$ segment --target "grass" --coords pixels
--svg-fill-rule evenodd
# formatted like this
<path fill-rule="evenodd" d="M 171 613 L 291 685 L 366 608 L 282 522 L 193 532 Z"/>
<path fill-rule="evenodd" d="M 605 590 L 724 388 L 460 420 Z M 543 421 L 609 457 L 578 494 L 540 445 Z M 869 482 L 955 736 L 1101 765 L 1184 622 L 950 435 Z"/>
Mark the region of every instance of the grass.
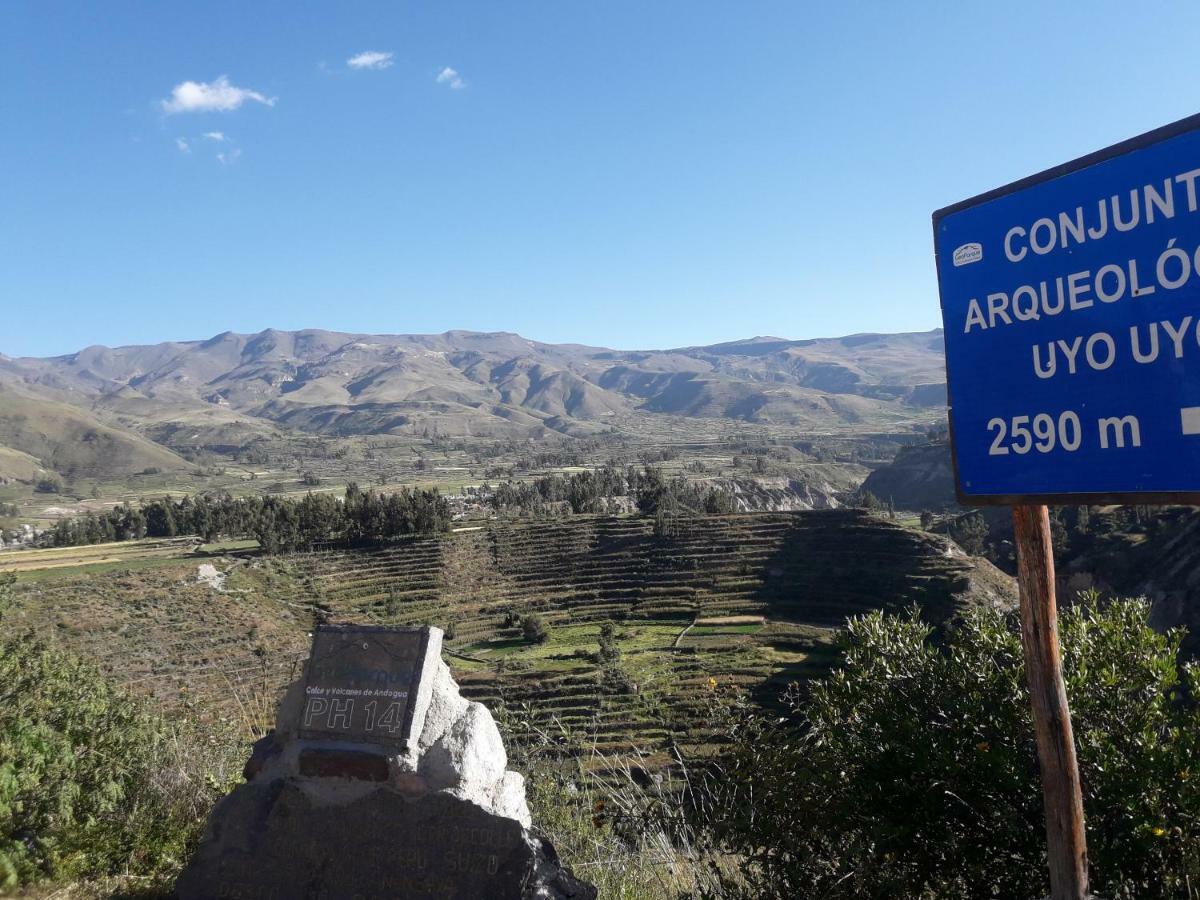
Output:
<path fill-rule="evenodd" d="M 65 565 L 18 572 L 18 583 L 43 583 L 61 581 L 73 581 L 81 577 L 96 577 L 118 573 L 145 572 L 177 565 L 179 557 L 169 557 L 157 558 L 136 558 L 104 560 L 73 565 Z"/>
<path fill-rule="evenodd" d="M 692 636 L 706 636 L 740 634 L 757 634 L 765 627 L 761 624 L 744 624 L 740 625 L 712 626 L 698 625 L 688 633 Z"/>
<path fill-rule="evenodd" d="M 0 571 L 15 572 L 23 582 L 74 578 L 86 574 L 99 575 L 123 570 L 140 571 L 176 563 L 190 554 L 195 542 L 188 539 L 149 539 L 74 547 L 50 548 L 30 550 L 11 550 L 0 553 Z"/>
<path fill-rule="evenodd" d="M 196 552 L 201 554 L 216 555 L 229 552 L 259 549 L 260 545 L 257 539 L 244 539 L 242 540 L 229 540 L 203 544 L 196 548 Z"/>

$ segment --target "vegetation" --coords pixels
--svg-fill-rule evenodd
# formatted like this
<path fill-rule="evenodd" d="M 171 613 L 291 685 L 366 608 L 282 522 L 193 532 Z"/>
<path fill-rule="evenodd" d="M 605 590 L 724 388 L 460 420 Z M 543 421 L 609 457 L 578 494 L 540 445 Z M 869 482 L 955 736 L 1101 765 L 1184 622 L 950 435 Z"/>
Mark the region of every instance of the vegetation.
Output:
<path fill-rule="evenodd" d="M 1042 804 L 1020 643 L 1012 622 L 993 610 L 974 610 L 939 648 L 931 638 L 931 629 L 914 615 L 892 618 L 876 612 L 851 621 L 842 638 L 845 665 L 807 690 L 790 693 L 791 720 L 782 725 L 729 703 L 721 714 L 732 749 L 708 775 L 699 808 L 715 846 L 742 859 L 737 878 L 723 878 L 723 896 L 764 898 L 777 896 L 958 898 L 1042 896 L 1047 892 Z M 1200 791 L 1192 774 L 1200 770 L 1200 714 L 1194 701 L 1200 674 L 1193 665 L 1178 665 L 1181 633 L 1158 634 L 1148 626 L 1149 604 L 1132 600 L 1102 606 L 1092 597 L 1064 613 L 1061 620 L 1064 661 L 1079 753 L 1094 891 L 1108 898 L 1194 897 L 1200 881 Z"/>
<path fill-rule="evenodd" d="M 598 660 L 603 664 L 611 664 L 619 661 L 621 652 L 617 639 L 614 625 L 610 622 L 601 623 L 598 641 Z"/>
<path fill-rule="evenodd" d="M 733 499 L 726 490 L 689 480 L 683 476 L 667 477 L 661 468 L 645 465 L 641 469 L 631 466 L 622 472 L 612 461 L 596 469 L 567 475 L 549 475 L 527 482 L 505 481 L 491 491 L 489 502 L 493 509 L 527 515 L 540 515 L 560 506 L 574 513 L 604 513 L 613 510 L 615 498 L 627 498 L 643 514 L 726 514 L 736 511 Z"/>
<path fill-rule="evenodd" d="M 243 715 L 229 687 L 273 701 L 305 658 L 313 623 L 456 624 L 449 663 L 466 694 L 485 703 L 529 701 L 542 719 L 556 718 L 593 736 L 603 752 L 617 754 L 634 745 L 662 752 L 673 742 L 702 752 L 710 739 L 701 713 L 708 677 L 738 685 L 770 703 L 786 682 L 824 673 L 832 659 L 831 639 L 847 616 L 886 604 L 897 609 L 919 600 L 933 619 L 952 614 L 982 589 L 997 597 L 1010 588 L 992 572 L 945 554 L 944 540 L 850 512 L 676 518 L 677 532 L 667 545 L 655 538 L 652 521 L 644 517 L 579 517 L 547 523 L 496 521 L 481 529 L 412 536 L 369 546 L 334 545 L 304 553 L 233 559 L 212 555 L 203 560 L 227 576 L 217 603 L 213 586 L 199 580 L 189 544 L 170 539 L 55 550 L 8 552 L 0 563 L 20 568 L 18 621 L 62 643 L 162 705 L 212 720 Z M 597 658 L 599 629 L 613 622 L 620 673 Z M 550 631 L 546 643 L 526 643 L 519 623 L 528 614 L 541 615 Z"/>
<path fill-rule="evenodd" d="M 533 644 L 545 643 L 549 638 L 549 630 L 542 616 L 532 612 L 522 617 L 521 625 L 523 637 L 526 642 Z"/>
<path fill-rule="evenodd" d="M 34 490 L 38 493 L 44 493 L 57 494 L 62 492 L 63 488 L 63 481 L 58 475 L 46 475 L 37 479 L 35 483 Z"/>
<path fill-rule="evenodd" d="M 614 898 L 790 896 L 952 898 L 1044 895 L 1041 802 L 1018 640 L 1001 613 L 971 610 L 956 591 L 988 574 L 944 553 L 942 540 L 854 512 L 802 515 L 674 517 L 670 541 L 658 540 L 648 518 L 582 518 L 547 524 L 505 522 L 449 535 L 413 535 L 381 547 L 342 547 L 231 564 L 219 615 L 211 615 L 211 587 L 194 582 L 195 562 L 138 573 L 125 562 L 111 576 L 46 578 L 24 587 L 0 627 L 32 625 L 156 698 L 219 729 L 220 719 L 241 716 L 252 687 L 266 710 L 304 655 L 313 621 L 454 622 L 451 665 L 467 696 L 516 713 L 503 721 L 513 766 L 526 773 L 536 816 L 568 863 Z M 1062 614 L 1065 657 L 1085 785 L 1095 888 L 1110 898 L 1185 896 L 1200 877 L 1200 809 L 1193 774 L 1200 769 L 1200 720 L 1187 699 L 1199 686 L 1195 671 L 1176 665 L 1180 634 L 1154 635 L 1145 603 L 1090 603 Z M 169 872 L 199 819 L 162 784 L 148 800 L 132 777 L 121 789 L 163 829 L 124 823 L 103 812 L 108 830 L 72 831 L 97 847 L 93 862 L 62 849 L 77 838 L 52 838 L 46 861 L 22 861 L 23 879 Z M 138 706 L 151 724 L 141 743 L 181 762 L 143 766 L 131 750 L 124 767 L 141 774 L 177 770 L 185 791 L 209 804 L 215 795 L 200 773 L 213 770 L 201 741 Z M 933 620 L 965 615 L 961 624 L 937 634 L 916 618 L 867 612 L 883 604 L 895 611 L 919 598 Z M 783 682 L 822 679 L 786 695 L 784 723 L 762 715 Z M 839 644 L 844 663 L 830 676 L 833 628 L 857 612 Z M 528 643 L 525 623 L 541 619 L 546 640 Z M 40 657 L 24 650 L 14 667 L 36 672 Z M 61 691 L 39 707 L 68 706 Z M 107 741 L 98 712 L 88 725 Z M 36 696 L 37 686 L 24 681 L 15 691 Z M 143 858 L 110 848 L 145 847 Z M 2 735 L 26 732 L 0 721 Z M 0 670 L 0 696 L 11 674 Z"/>
<path fill-rule="evenodd" d="M 973 512 L 955 519 L 948 524 L 950 534 L 964 551 L 973 555 L 982 555 L 987 545 L 988 533 L 988 528 L 984 517 L 979 512 Z"/>
<path fill-rule="evenodd" d="M 185 859 L 212 804 L 226 789 L 234 763 L 228 747 L 209 735 L 186 734 L 182 725 L 162 720 L 141 702 L 113 688 L 94 667 L 29 635 L 0 639 L 0 889 L 9 890 L 43 880 L 93 879 L 119 875 L 146 877 L 153 881 L 170 877 Z M 0 583 L 0 613 L 10 603 L 10 582 Z"/>
<path fill-rule="evenodd" d="M 677 802 L 682 793 L 668 770 L 651 777 L 645 767 L 649 760 L 635 753 L 625 759 L 606 755 L 589 736 L 556 719 L 543 725 L 530 706 L 497 704 L 496 713 L 512 768 L 526 773 L 526 791 L 533 819 L 574 873 L 597 886 L 600 898 L 620 900 L 663 900 L 697 888 L 697 878 L 713 883 L 705 868 L 696 866 L 696 854 L 688 839 L 691 832 L 679 820 Z M 595 778 L 595 771 L 605 771 L 607 778 Z"/>
<path fill-rule="evenodd" d="M 356 484 L 349 485 L 341 502 L 330 494 L 309 494 L 299 500 L 273 496 L 236 498 L 227 494 L 155 500 L 134 508 L 127 503 L 104 513 L 60 520 L 48 536 L 52 546 L 73 546 L 151 537 L 197 536 L 206 542 L 253 536 L 267 553 L 310 549 L 317 544 L 333 542 L 364 543 L 384 541 L 411 534 L 428 534 L 446 530 L 452 518 L 447 501 L 436 490 L 404 489 L 385 494 L 370 490 L 364 493 Z"/>

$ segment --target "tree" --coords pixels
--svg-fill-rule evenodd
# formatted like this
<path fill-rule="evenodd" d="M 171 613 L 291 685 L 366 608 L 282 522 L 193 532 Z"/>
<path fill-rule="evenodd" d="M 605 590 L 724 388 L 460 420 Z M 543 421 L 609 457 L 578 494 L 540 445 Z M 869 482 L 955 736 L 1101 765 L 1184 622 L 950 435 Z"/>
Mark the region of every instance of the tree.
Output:
<path fill-rule="evenodd" d="M 736 512 L 737 508 L 733 497 L 728 491 L 715 487 L 710 489 L 705 497 L 704 507 L 705 513 L 716 515 L 728 515 Z"/>
<path fill-rule="evenodd" d="M 38 478 L 35 484 L 34 491 L 40 493 L 61 493 L 63 489 L 63 483 L 62 478 L 54 474 L 49 474 Z"/>
<path fill-rule="evenodd" d="M 658 513 L 673 514 L 677 505 L 661 469 L 646 467 L 638 480 L 637 497 L 637 505 L 642 514 L 653 515 Z"/>
<path fill-rule="evenodd" d="M 984 552 L 988 535 L 988 529 L 986 521 L 980 513 L 974 512 L 957 518 L 950 526 L 950 535 L 962 549 L 969 554 L 977 556 Z"/>
<path fill-rule="evenodd" d="M 1047 894 L 1042 799 L 1021 645 L 1015 622 L 992 609 L 977 609 L 939 640 L 917 616 L 889 617 L 877 612 L 851 621 L 840 639 L 845 662 L 832 675 L 787 698 L 793 714 L 788 728 L 729 706 L 722 708 L 724 731 L 733 744 L 709 779 L 710 834 L 724 851 L 739 854 L 750 890 L 726 896 L 914 897 L 929 898 L 1033 897 Z M 1177 662 L 1183 633 L 1157 634 L 1149 625 L 1150 606 L 1144 601 L 1120 601 L 1102 607 L 1093 594 L 1061 614 L 1064 671 L 1079 753 L 1094 891 L 1105 897 L 1127 899 L 1185 897 L 1200 873 L 1200 751 L 1199 670 Z"/>
<path fill-rule="evenodd" d="M 143 536 L 168 537 L 178 534 L 194 534 L 209 542 L 220 536 L 257 538 L 266 553 L 307 549 L 320 542 L 341 540 L 351 543 L 389 541 L 406 534 L 429 534 L 447 530 L 452 519 L 448 501 L 435 490 L 405 489 L 386 495 L 371 490 L 365 494 L 354 484 L 348 486 L 343 504 L 329 493 L 309 494 L 299 500 L 276 496 L 236 498 L 227 493 L 198 495 L 175 501 L 170 498 L 148 502 L 139 510 L 126 504 L 99 516 L 92 514 L 63 521 L 53 529 L 52 542 L 60 546 L 129 539 Z"/>
<path fill-rule="evenodd" d="M 620 657 L 621 652 L 616 639 L 615 628 L 612 622 L 601 623 L 598 641 L 598 659 L 603 664 L 615 663 Z"/>
<path fill-rule="evenodd" d="M 523 637 L 526 642 L 533 644 L 545 643 L 549 638 L 549 629 L 542 616 L 536 613 L 531 613 L 522 617 L 521 625 Z"/>
<path fill-rule="evenodd" d="M 679 530 L 676 516 L 667 512 L 660 508 L 655 514 L 653 529 L 654 536 L 659 539 L 668 540 L 676 536 Z"/>
<path fill-rule="evenodd" d="M 862 488 L 858 493 L 855 499 L 855 505 L 860 508 L 871 511 L 876 511 L 882 508 L 882 504 L 878 497 L 870 491 Z"/>
<path fill-rule="evenodd" d="M 0 572 L 0 623 L 3 623 L 4 617 L 14 604 L 13 592 L 12 588 L 15 582 L 16 578 L 15 574 L 10 572 Z"/>

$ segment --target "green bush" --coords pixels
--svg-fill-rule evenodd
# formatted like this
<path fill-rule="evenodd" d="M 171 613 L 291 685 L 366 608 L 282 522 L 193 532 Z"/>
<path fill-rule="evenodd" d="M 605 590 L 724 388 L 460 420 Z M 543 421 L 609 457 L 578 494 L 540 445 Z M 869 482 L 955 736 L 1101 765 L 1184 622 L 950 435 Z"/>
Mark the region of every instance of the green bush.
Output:
<path fill-rule="evenodd" d="M 531 613 L 521 617 L 521 634 L 529 644 L 543 644 L 550 639 L 550 626 L 546 625 L 546 620 L 536 613 Z"/>
<path fill-rule="evenodd" d="M 700 802 L 710 837 L 718 848 L 741 856 L 740 878 L 726 881 L 725 896 L 952 898 L 1035 897 L 1048 893 L 1042 800 L 1020 641 L 1013 622 L 996 611 L 981 610 L 938 641 L 915 615 L 895 619 L 876 613 L 851 621 L 843 634 L 844 666 L 806 692 L 790 692 L 793 720 L 784 724 L 758 716 L 734 702 L 720 705 L 721 724 L 733 748 L 711 772 Z M 1181 633 L 1158 634 L 1148 626 L 1149 606 L 1145 601 L 1121 601 L 1102 607 L 1092 597 L 1061 615 L 1064 666 L 1081 768 L 1093 891 L 1110 899 L 1200 897 L 1200 715 L 1195 704 L 1200 678 L 1195 666 L 1177 664 Z"/>
<path fill-rule="evenodd" d="M 598 641 L 598 660 L 605 665 L 615 663 L 621 658 L 621 650 L 616 638 L 615 625 L 611 622 L 603 622 L 600 627 Z"/>
<path fill-rule="evenodd" d="M 34 490 L 39 493 L 61 493 L 63 489 L 63 481 L 59 476 L 51 474 L 52 475 L 44 475 L 36 480 Z"/>
<path fill-rule="evenodd" d="M 0 639 L 0 893 L 43 880 L 93 879 L 119 875 L 140 875 L 163 880 L 175 872 L 198 835 L 209 808 L 226 788 L 236 763 L 227 746 L 186 733 L 148 712 L 142 703 L 108 684 L 96 669 L 29 636 Z"/>

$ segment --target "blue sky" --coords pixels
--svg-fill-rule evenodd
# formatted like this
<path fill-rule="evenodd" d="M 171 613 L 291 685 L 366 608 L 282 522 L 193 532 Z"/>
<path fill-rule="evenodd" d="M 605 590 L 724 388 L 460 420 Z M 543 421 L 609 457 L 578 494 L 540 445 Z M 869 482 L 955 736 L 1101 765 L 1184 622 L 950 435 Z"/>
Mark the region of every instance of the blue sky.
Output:
<path fill-rule="evenodd" d="M 517 331 L 530 338 L 635 348 L 679 346 L 770 334 L 794 338 L 935 328 L 939 322 L 929 217 L 934 209 L 1198 111 L 1200 69 L 1185 37 L 1200 30 L 1200 4 L 1139 3 L 1023 3 L 577 2 L 269 3 L 137 4 L 6 3 L 0 50 L 0 352 L 15 356 L 66 353 L 87 345 L 204 338 L 225 330 L 316 327 L 362 332 L 437 332 L 453 328 Z"/>

